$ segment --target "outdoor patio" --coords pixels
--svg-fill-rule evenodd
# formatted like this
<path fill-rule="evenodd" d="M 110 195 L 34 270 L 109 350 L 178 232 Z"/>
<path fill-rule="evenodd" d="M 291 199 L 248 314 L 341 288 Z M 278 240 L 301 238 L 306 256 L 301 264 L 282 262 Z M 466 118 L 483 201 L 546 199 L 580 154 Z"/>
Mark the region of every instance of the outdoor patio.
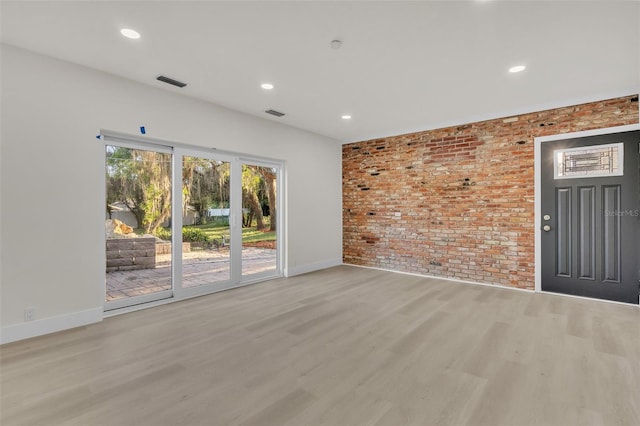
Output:
<path fill-rule="evenodd" d="M 108 272 L 106 276 L 106 298 L 107 302 L 129 297 L 144 295 L 171 289 L 171 254 L 162 254 L 156 256 L 156 268 Z M 229 251 L 228 248 L 220 250 L 210 250 L 194 251 L 183 254 L 182 275 L 182 287 L 194 287 L 220 281 L 228 280 L 230 275 Z M 267 248 L 245 247 L 242 252 L 243 275 L 248 275 L 276 269 L 276 250 Z"/>

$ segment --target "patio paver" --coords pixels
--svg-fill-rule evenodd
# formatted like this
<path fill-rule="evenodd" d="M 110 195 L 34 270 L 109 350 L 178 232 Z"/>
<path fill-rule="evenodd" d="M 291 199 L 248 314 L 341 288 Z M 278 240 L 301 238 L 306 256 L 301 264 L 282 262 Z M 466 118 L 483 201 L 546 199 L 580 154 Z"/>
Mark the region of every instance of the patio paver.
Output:
<path fill-rule="evenodd" d="M 170 255 L 158 255 L 156 261 L 156 268 L 110 272 L 106 274 L 106 301 L 111 301 L 129 297 L 148 294 L 171 289 L 171 272 Z M 182 280 L 183 287 L 194 287 L 220 281 L 228 280 L 230 275 L 229 252 L 227 250 L 184 253 L 182 269 L 183 269 Z M 243 264 L 243 275 L 253 274 L 276 269 L 276 250 L 263 248 L 247 247 L 242 250 Z"/>

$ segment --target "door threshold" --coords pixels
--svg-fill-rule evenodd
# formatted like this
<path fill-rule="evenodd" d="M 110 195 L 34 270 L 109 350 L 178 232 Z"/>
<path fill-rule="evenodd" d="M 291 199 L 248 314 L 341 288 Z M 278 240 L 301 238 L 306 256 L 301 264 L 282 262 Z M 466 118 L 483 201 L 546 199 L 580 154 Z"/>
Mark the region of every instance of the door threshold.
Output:
<path fill-rule="evenodd" d="M 602 302 L 613 304 L 628 306 L 640 308 L 640 304 L 616 301 L 606 299 L 602 299 L 583 296 L 560 293 L 541 290 L 540 291 L 536 291 L 536 293 L 551 295 L 557 296 L 566 297 L 591 301 Z"/>
<path fill-rule="evenodd" d="M 254 279 L 241 282 L 229 287 L 215 290 L 210 292 L 177 298 L 174 296 L 162 299 L 114 309 L 104 311 L 103 318 L 107 318 L 125 314 L 149 308 L 160 306 L 171 303 L 178 302 L 222 292 L 260 283 L 283 277 L 281 273 L 267 276 L 257 277 Z"/>

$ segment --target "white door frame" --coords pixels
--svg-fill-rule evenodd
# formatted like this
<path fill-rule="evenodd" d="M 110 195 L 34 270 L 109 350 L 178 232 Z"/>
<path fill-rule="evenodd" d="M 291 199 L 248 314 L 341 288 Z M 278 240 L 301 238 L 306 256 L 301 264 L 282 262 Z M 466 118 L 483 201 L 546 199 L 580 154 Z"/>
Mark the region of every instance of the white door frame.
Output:
<path fill-rule="evenodd" d="M 175 297 L 175 287 L 173 279 L 173 264 L 172 267 L 172 289 L 160 291 L 138 296 L 133 296 L 112 301 L 106 301 L 107 288 L 106 287 L 106 278 L 103 283 L 103 290 L 102 305 L 103 311 L 113 311 L 139 305 L 161 302 L 165 300 L 169 300 Z M 101 133 L 103 144 L 103 155 L 105 155 L 104 149 L 110 145 L 134 149 L 156 152 L 171 155 L 174 159 L 174 149 L 164 144 L 150 144 L 134 138 L 125 138 L 120 135 L 114 135 L 110 133 L 105 134 Z M 106 201 L 106 177 L 102 174 L 101 185 L 103 193 L 103 197 Z M 102 238 L 106 239 L 104 226 L 101 230 Z M 106 251 L 103 251 L 103 266 L 106 262 Z M 106 168 L 106 156 L 103 160 Z"/>
<path fill-rule="evenodd" d="M 239 281 L 239 277 L 234 270 L 233 253 L 229 255 L 230 275 L 227 280 L 205 284 L 197 287 L 187 288 L 183 287 L 183 258 L 181 233 L 173 231 L 172 236 L 172 279 L 175 298 L 179 300 L 211 293 L 235 287 Z M 231 170 L 230 185 L 233 189 L 233 183 L 240 180 L 234 175 L 233 170 L 236 157 L 215 151 L 193 148 L 175 147 L 173 154 L 173 182 L 182 182 L 182 174 L 184 157 L 195 157 L 223 161 L 229 163 Z M 182 184 L 172 185 L 172 211 L 181 212 L 183 200 Z M 183 225 L 183 214 L 172 214 L 172 230 L 181 230 Z M 230 216 L 229 230 L 231 238 L 236 238 L 239 232 L 241 238 L 241 229 L 234 228 L 233 216 Z M 236 194 L 232 194 L 230 209 L 231 213 L 238 210 Z"/>
<path fill-rule="evenodd" d="M 541 284 L 542 270 L 541 237 L 540 229 L 542 225 L 541 218 L 541 194 L 542 190 L 541 183 L 541 149 L 542 143 L 553 141 L 609 134 L 640 130 L 640 124 L 628 125 L 561 134 L 539 137 L 534 138 L 535 178 L 535 264 L 535 292 L 542 292 Z"/>
<path fill-rule="evenodd" d="M 286 211 L 284 207 L 285 194 L 284 162 L 268 161 L 253 158 L 246 156 L 242 156 L 238 158 L 239 169 L 237 173 L 242 173 L 241 166 L 244 164 L 253 165 L 261 167 L 271 167 L 276 169 L 276 209 L 277 213 L 276 224 L 276 239 L 277 247 L 284 247 L 286 250 L 286 244 L 284 244 L 284 235 Z M 236 245 L 241 261 L 238 266 L 239 270 L 240 282 L 244 284 L 262 280 L 272 276 L 283 276 L 285 268 L 283 263 L 285 254 L 281 248 L 276 248 L 276 270 L 253 274 L 246 276 L 242 274 L 242 243 L 241 238 Z M 242 217 L 238 218 L 240 225 L 242 222 Z M 240 192 L 238 200 L 242 200 Z"/>
<path fill-rule="evenodd" d="M 277 201 L 278 211 L 276 236 L 277 242 L 277 266 L 275 271 L 264 274 L 256 274 L 243 279 L 241 271 L 242 254 L 242 192 L 241 185 L 231 185 L 232 199 L 230 222 L 231 246 L 233 251 L 230 255 L 238 260 L 233 262 L 230 280 L 201 288 L 185 289 L 181 287 L 182 273 L 182 244 L 176 244 L 181 237 L 172 232 L 172 290 L 155 294 L 162 294 L 163 298 L 158 300 L 142 296 L 137 300 L 143 304 L 129 305 L 124 301 L 120 303 L 109 302 L 109 310 L 105 312 L 105 317 L 180 300 L 259 282 L 268 279 L 282 277 L 286 268 L 286 186 L 286 162 L 282 160 L 227 151 L 141 136 L 133 135 L 101 129 L 100 135 L 104 145 L 112 144 L 172 154 L 172 210 L 181 211 L 182 186 L 174 183 L 182 181 L 182 159 L 184 155 L 218 159 L 231 162 L 231 182 L 241 182 L 241 164 L 246 163 L 277 168 Z M 172 214 L 172 229 L 182 229 L 182 214 Z M 104 176 L 101 183 L 104 199 L 106 199 L 106 182 Z M 103 249 L 103 265 L 106 260 L 106 254 Z M 103 312 L 106 303 L 103 296 Z M 106 281 L 103 285 L 106 295 Z M 103 239 L 105 229 L 101 229 Z"/>

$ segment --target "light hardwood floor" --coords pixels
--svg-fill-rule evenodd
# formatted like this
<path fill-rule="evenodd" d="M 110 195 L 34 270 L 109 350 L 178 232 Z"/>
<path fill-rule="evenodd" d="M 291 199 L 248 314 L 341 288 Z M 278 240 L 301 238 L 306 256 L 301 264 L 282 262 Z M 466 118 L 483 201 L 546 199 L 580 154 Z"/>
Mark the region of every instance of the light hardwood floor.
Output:
<path fill-rule="evenodd" d="M 102 323 L 3 346 L 1 350 L 1 425 L 254 425 L 259 426 L 338 425 L 640 425 L 640 308 L 438 280 L 345 266 L 287 279 L 282 279 L 106 319 Z"/>

